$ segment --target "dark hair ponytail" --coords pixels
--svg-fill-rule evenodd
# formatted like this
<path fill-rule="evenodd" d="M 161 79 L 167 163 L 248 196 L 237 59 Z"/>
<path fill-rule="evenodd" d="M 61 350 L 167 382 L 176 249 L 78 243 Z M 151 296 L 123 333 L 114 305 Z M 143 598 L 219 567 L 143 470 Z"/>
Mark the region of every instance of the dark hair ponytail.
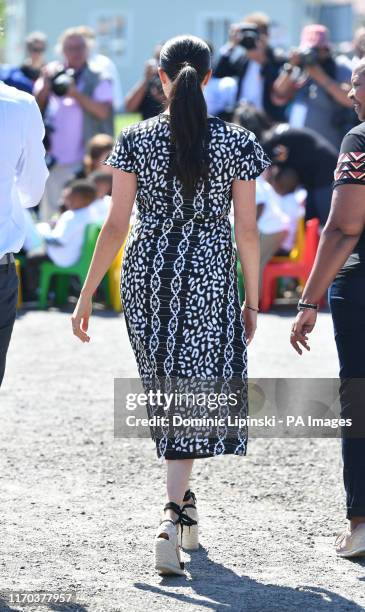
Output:
<path fill-rule="evenodd" d="M 184 197 L 192 197 L 196 188 L 199 178 L 207 178 L 208 169 L 205 154 L 205 147 L 208 130 L 207 107 L 201 86 L 203 80 L 211 66 L 211 54 L 208 45 L 202 40 L 193 36 L 180 36 L 169 40 L 163 45 L 160 55 L 160 65 L 172 82 L 172 86 L 168 102 L 169 103 L 171 136 L 175 151 L 171 162 L 171 170 L 182 181 Z"/>

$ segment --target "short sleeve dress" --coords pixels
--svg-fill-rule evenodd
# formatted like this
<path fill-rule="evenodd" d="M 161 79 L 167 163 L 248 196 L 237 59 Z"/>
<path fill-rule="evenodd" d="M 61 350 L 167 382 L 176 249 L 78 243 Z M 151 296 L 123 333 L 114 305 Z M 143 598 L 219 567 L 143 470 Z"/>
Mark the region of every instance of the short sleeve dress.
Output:
<path fill-rule="evenodd" d="M 247 363 L 245 328 L 238 296 L 235 250 L 233 246 L 229 217 L 234 179 L 254 180 L 272 163 L 251 131 L 209 115 L 206 151 L 209 168 L 208 177 L 199 180 L 193 199 L 183 198 L 181 181 L 169 171 L 173 150 L 170 137 L 170 118 L 166 113 L 124 128 L 105 164 L 137 174 L 136 219 L 126 242 L 121 275 L 121 295 L 128 334 L 144 389 L 169 393 L 169 403 L 147 405 L 151 433 L 159 459 L 205 458 L 223 454 L 246 455 L 247 429 L 246 419 L 248 412 Z"/>

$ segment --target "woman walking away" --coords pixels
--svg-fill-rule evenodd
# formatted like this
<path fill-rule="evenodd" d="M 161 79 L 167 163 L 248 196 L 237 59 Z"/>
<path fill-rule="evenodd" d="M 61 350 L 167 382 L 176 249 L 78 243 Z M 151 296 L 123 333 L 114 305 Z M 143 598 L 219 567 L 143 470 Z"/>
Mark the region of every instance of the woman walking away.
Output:
<path fill-rule="evenodd" d="M 87 333 L 88 321 L 92 308 L 92 296 L 126 236 L 130 215 L 135 198 L 138 214 L 126 244 L 122 273 L 121 292 L 127 329 L 144 389 L 171 392 L 174 380 L 178 391 L 195 391 L 208 380 L 225 392 L 238 387 L 236 401 L 216 407 L 183 405 L 175 400 L 169 408 L 147 404 L 148 417 L 152 417 L 176 414 L 184 419 L 183 425 L 172 430 L 164 425 L 150 425 L 158 458 L 167 463 L 167 500 L 155 540 L 155 566 L 160 574 L 184 574 L 179 542 L 189 550 L 198 548 L 198 521 L 196 496 L 188 487 L 194 459 L 230 454 L 246 455 L 247 430 L 243 425 L 228 429 L 229 416 L 247 416 L 247 346 L 255 334 L 258 303 L 259 243 L 256 221 L 255 179 L 270 163 L 254 135 L 245 129 L 208 115 L 203 90 L 211 75 L 211 54 L 206 42 L 192 36 L 180 36 L 166 42 L 160 53 L 159 74 L 167 102 L 167 109 L 159 115 L 123 129 L 106 164 L 113 166 L 113 189 L 110 213 L 102 229 L 88 275 L 72 318 L 74 333 L 84 342 L 90 341 Z M 236 241 L 245 278 L 246 302 L 241 309 L 237 290 L 236 257 L 232 242 L 229 214 L 232 197 L 234 205 Z M 215 414 L 221 418 L 197 426 L 190 425 L 192 416 L 206 417 Z"/>
<path fill-rule="evenodd" d="M 352 87 L 348 95 L 353 101 L 355 110 L 362 123 L 351 129 L 344 138 L 335 172 L 334 190 L 329 218 L 322 233 L 314 266 L 303 292 L 299 313 L 292 329 L 291 342 L 297 353 L 302 354 L 299 344 L 308 350 L 307 335 L 315 327 L 318 303 L 328 286 L 328 300 L 332 316 L 339 361 L 341 417 L 352 421 L 351 428 L 342 430 L 343 475 L 346 494 L 348 527 L 336 537 L 336 553 L 342 557 L 365 556 L 365 414 L 364 407 L 365 385 L 365 61 L 361 61 L 352 73 Z"/>

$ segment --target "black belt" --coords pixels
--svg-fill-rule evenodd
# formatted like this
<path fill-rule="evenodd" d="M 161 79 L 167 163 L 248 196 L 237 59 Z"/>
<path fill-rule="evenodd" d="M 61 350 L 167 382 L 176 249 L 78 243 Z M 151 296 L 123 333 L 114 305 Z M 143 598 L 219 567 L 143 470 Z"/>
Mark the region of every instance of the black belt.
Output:
<path fill-rule="evenodd" d="M 15 261 L 13 253 L 7 253 L 1 258 L 0 259 L 0 267 L 3 267 L 8 266 L 12 263 L 15 263 Z"/>

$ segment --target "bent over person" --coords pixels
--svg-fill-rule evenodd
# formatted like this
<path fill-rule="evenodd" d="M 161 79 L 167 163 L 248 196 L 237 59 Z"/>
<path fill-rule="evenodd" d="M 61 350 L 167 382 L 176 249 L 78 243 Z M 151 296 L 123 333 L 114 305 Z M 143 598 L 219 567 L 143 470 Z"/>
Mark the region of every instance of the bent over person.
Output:
<path fill-rule="evenodd" d="M 18 288 L 18 284 L 13 253 L 20 252 L 25 236 L 25 220 L 22 207 L 32 207 L 38 204 L 43 194 L 48 172 L 45 161 L 45 150 L 43 145 L 44 131 L 42 117 L 35 99 L 29 94 L 8 86 L 0 81 L 0 131 L 1 135 L 0 150 L 0 386 L 4 377 L 6 356 L 15 319 Z"/>

